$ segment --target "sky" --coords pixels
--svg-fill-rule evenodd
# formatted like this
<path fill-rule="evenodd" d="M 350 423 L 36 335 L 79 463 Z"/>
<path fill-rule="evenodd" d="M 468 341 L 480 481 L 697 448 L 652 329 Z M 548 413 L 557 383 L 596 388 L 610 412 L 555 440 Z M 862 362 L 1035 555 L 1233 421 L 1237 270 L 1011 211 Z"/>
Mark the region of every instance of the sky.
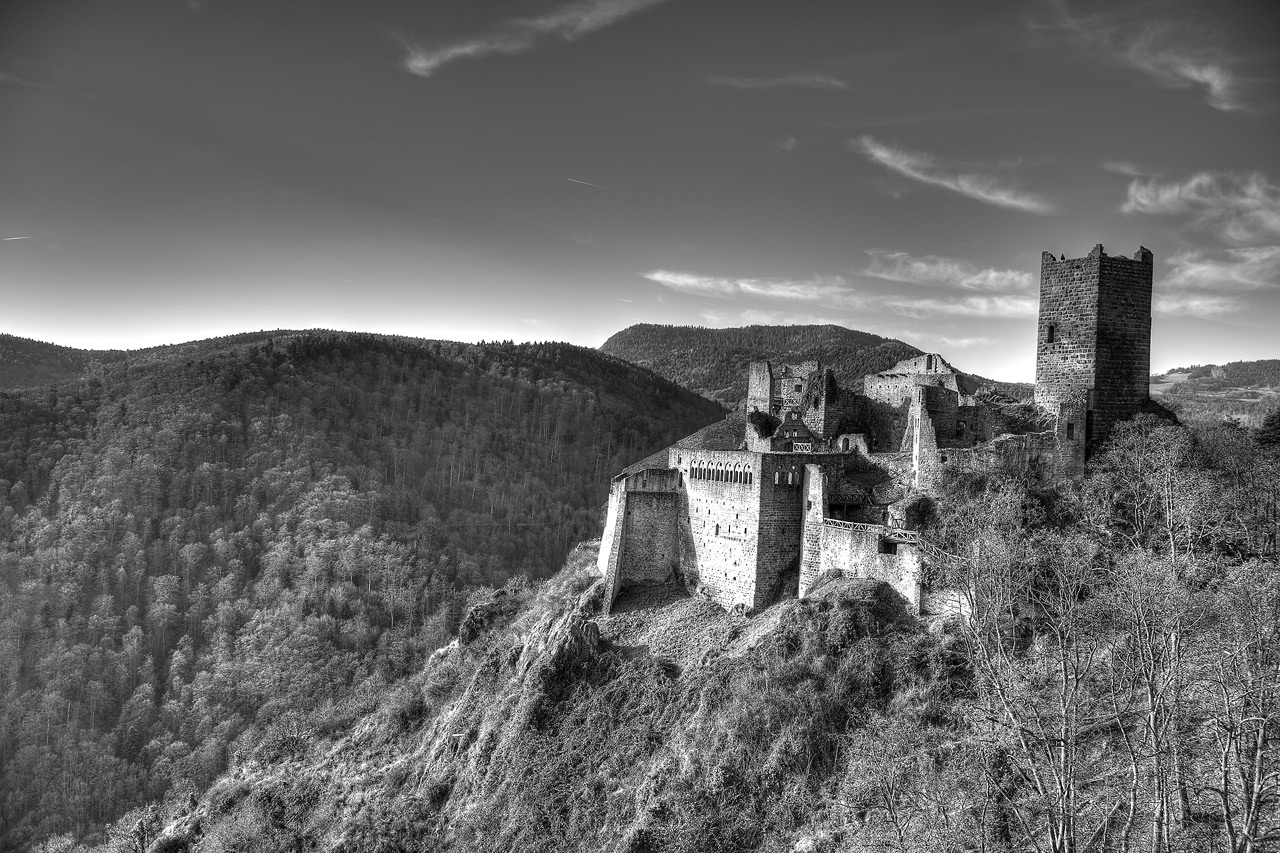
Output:
<path fill-rule="evenodd" d="M 1269 2 L 850 2 L 804 0 L 4 0 L 0 23 L 0 332 L 85 348 L 134 348 L 262 329 L 319 327 L 457 340 L 564 340 L 593 347 L 634 322 L 727 327 L 754 324 L 836 323 L 940 352 L 959 368 L 1004 381 L 1032 379 L 1040 252 L 1083 258 L 1099 242 L 1109 254 L 1156 253 L 1152 370 L 1280 355 L 1280 4 Z"/>

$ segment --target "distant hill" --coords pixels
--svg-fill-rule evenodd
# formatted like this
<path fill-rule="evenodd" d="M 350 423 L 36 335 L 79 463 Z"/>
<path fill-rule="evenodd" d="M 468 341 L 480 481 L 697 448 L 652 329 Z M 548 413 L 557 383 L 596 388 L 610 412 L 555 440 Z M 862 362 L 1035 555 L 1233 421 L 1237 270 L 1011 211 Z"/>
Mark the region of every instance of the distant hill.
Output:
<path fill-rule="evenodd" d="M 700 394 L 733 406 L 745 399 L 747 369 L 750 362 L 765 359 L 786 363 L 816 360 L 833 369 L 844 385 L 858 388 L 861 377 L 887 370 L 900 361 L 923 354 L 921 350 L 901 341 L 835 325 L 753 326 L 723 329 L 638 323 L 613 335 L 600 348 L 605 352 L 646 367 Z M 973 376 L 973 386 L 987 385 L 1018 400 L 1031 392 L 1029 383 L 1004 383 Z"/>
<path fill-rule="evenodd" d="M 1211 421 L 1234 420 L 1247 427 L 1257 428 L 1269 413 L 1280 410 L 1280 359 L 1231 362 L 1223 365 L 1196 365 L 1178 368 L 1151 378 L 1150 394 L 1186 421 Z"/>
<path fill-rule="evenodd" d="M 552 574 L 576 542 L 598 536 L 610 477 L 629 464 L 724 416 L 723 408 L 651 372 L 593 349 L 561 344 L 465 344 L 357 334 L 256 333 L 124 355 L 53 386 L 0 393 L 0 850 L 23 849 L 52 833 L 90 831 L 178 785 L 204 788 L 246 743 L 260 742 L 262 728 L 304 714 L 352 712 L 375 701 L 388 683 L 420 670 L 429 654 L 455 636 L 468 590 Z M 9 349 L 28 377 L 65 377 L 100 355 L 20 341 Z"/>

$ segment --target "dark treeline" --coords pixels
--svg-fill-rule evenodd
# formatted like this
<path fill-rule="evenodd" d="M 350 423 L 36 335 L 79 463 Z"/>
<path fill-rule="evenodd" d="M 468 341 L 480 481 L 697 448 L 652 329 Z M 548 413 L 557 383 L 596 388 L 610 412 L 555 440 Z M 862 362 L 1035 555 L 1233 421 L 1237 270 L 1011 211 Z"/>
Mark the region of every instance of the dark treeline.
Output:
<path fill-rule="evenodd" d="M 302 335 L 198 350 L 195 357 L 92 363 L 82 379 L 0 397 L 0 847 L 58 832 L 83 833 L 176 786 L 201 789 L 266 735 L 292 725 L 341 726 L 372 705 L 384 685 L 421 666 L 426 656 L 454 634 L 467 589 L 553 572 L 573 545 L 596 534 L 610 473 L 722 415 L 714 404 L 610 356 L 563 344 L 452 344 L 356 335 Z"/>
<path fill-rule="evenodd" d="M 861 377 L 886 370 L 900 361 L 923 354 L 920 350 L 903 342 L 834 325 L 780 326 L 752 326 L 725 329 L 649 324 L 637 324 L 615 334 L 601 346 L 602 350 L 653 370 L 689 388 L 733 406 L 745 399 L 748 364 L 765 358 L 788 364 L 814 359 L 833 369 L 844 386 L 861 390 Z M 1019 383 L 1002 383 L 971 376 L 973 389 L 984 384 L 1019 400 L 1029 394 L 1031 386 Z"/>

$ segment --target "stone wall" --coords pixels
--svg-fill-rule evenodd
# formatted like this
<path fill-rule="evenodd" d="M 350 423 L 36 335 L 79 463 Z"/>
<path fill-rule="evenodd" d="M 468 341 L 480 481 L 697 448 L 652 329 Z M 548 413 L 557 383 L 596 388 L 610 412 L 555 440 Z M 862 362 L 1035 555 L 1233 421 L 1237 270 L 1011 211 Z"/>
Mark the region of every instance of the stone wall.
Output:
<path fill-rule="evenodd" d="M 680 514 L 681 540 L 680 563 L 685 578 L 695 578 L 718 603 L 728 609 L 739 603 L 752 607 L 755 601 L 758 552 L 756 531 L 760 521 L 761 454 L 744 451 L 694 451 L 679 451 L 675 461 L 684 483 L 684 503 Z"/>
<path fill-rule="evenodd" d="M 625 527 L 623 538 L 626 543 L 620 564 L 621 588 L 636 585 L 662 584 L 673 579 L 679 566 L 679 510 L 681 505 L 680 494 L 676 491 L 633 491 L 627 493 L 624 513 Z"/>
<path fill-rule="evenodd" d="M 821 535 L 828 495 L 826 478 L 820 465 L 806 464 L 803 484 L 802 531 L 800 571 L 797 595 L 804 597 L 824 578 L 821 558 Z"/>
<path fill-rule="evenodd" d="M 874 528 L 828 520 L 821 524 L 818 547 L 820 556 L 816 577 L 838 574 L 846 578 L 864 578 L 884 581 L 905 599 L 913 611 L 919 612 L 921 597 L 922 561 L 916 546 L 893 541 Z"/>
<path fill-rule="evenodd" d="M 669 579 L 679 564 L 680 473 L 673 469 L 646 469 L 615 478 L 611 485 L 606 520 L 596 567 L 606 583 L 605 598 L 607 608 L 626 585 L 662 583 Z"/>
<path fill-rule="evenodd" d="M 605 523 L 596 567 L 605 584 L 604 600 L 606 613 L 612 604 L 621 588 L 621 567 L 625 541 L 625 526 L 626 488 L 625 475 L 614 479 L 611 484 Z"/>

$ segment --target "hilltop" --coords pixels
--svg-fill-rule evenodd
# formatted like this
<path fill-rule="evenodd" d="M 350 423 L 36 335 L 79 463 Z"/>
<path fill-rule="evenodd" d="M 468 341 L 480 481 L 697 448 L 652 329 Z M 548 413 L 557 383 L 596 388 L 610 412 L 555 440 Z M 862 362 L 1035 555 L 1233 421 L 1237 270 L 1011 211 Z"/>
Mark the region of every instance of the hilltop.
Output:
<path fill-rule="evenodd" d="M 724 329 L 648 324 L 636 324 L 613 335 L 600 347 L 603 351 L 651 369 L 665 377 L 710 398 L 734 407 L 745 399 L 748 367 L 752 361 L 765 360 L 793 363 L 816 360 L 833 369 L 838 379 L 847 387 L 860 388 L 861 377 L 887 370 L 899 362 L 923 354 L 919 349 L 901 341 L 834 325 L 751 326 Z M 1030 393 L 1029 383 L 1004 383 L 968 375 L 971 392 L 984 384 L 1018 400 Z"/>
<path fill-rule="evenodd" d="M 457 631 L 469 590 L 553 574 L 576 543 L 597 536 L 611 472 L 723 416 L 721 407 L 637 366 L 590 349 L 561 344 L 457 344 L 366 335 L 290 333 L 200 342 L 171 349 L 166 356 L 101 363 L 85 377 L 27 391 L 0 392 L 0 694 L 0 848 L 19 846 L 56 832 L 89 833 L 128 809 L 176 790 L 202 790 L 265 732 L 319 712 L 352 713 L 376 704 L 388 685 L 414 671 Z"/>
<path fill-rule="evenodd" d="M 246 344 L 304 334 L 323 334 L 324 330 L 293 331 L 278 330 L 245 333 L 177 344 L 129 350 L 97 350 L 68 347 L 0 333 L 0 390 L 15 390 L 71 381 L 82 377 L 89 368 L 122 362 L 144 364 L 176 357 L 190 357 L 213 352 L 238 344 Z"/>

